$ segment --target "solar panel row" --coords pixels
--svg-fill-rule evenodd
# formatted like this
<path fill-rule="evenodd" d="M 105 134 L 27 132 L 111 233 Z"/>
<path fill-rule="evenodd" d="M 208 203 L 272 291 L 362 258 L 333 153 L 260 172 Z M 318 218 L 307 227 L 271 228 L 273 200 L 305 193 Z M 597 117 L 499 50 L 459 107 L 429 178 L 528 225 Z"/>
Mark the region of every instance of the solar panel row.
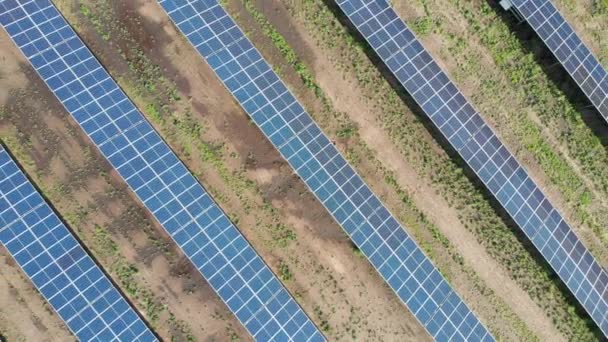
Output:
<path fill-rule="evenodd" d="M 0 242 L 8 251 L 38 290 L 79 340 L 88 341 L 156 341 L 156 338 L 143 321 L 135 312 L 57 216 L 11 158 L 5 149 L 0 144 Z"/>
<path fill-rule="evenodd" d="M 494 340 L 486 329 L 466 306 L 421 250 L 340 154 L 286 87 L 217 1 L 208 0 L 184 1 L 166 1 L 159 1 L 177 26 L 209 64 L 221 80 L 264 133 L 371 262 L 385 280 L 420 321 L 436 340 Z"/>
<path fill-rule="evenodd" d="M 537 33 L 558 60 L 604 118 L 608 121 L 608 73 L 598 60 L 582 41 L 573 29 L 556 8 L 550 0 L 510 0 L 517 10 Z"/>
<path fill-rule="evenodd" d="M 323 341 L 323 336 L 255 251 L 127 97 L 79 38 L 49 0 L 23 1 L 5 0 L 0 3 L 0 22 L 13 40 L 64 106 L 145 205 L 256 340 L 274 340 Z"/>
<path fill-rule="evenodd" d="M 557 273 L 605 334 L 608 334 L 608 274 L 602 268 L 518 162 L 440 68 L 386 1 L 340 0 L 339 6 L 380 57 L 455 149 L 474 171 Z"/>

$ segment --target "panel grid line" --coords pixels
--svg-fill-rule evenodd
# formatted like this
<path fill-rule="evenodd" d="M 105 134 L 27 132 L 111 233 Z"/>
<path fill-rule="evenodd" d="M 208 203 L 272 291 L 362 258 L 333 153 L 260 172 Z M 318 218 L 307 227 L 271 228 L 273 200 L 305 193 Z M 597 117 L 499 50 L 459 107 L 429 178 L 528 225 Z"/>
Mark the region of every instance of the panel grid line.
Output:
<path fill-rule="evenodd" d="M 366 1 L 360 0 L 339 0 L 338 5 L 404 87 L 412 96 L 451 145 L 478 176 L 576 297 L 604 334 L 608 334 L 608 274 L 593 257 L 553 206 L 508 149 L 500 141 L 489 127 L 436 64 L 420 44 L 414 44 L 417 40 L 414 33 L 400 20 L 396 22 L 397 15 L 385 0 Z M 399 40 L 410 46 L 419 46 L 418 50 L 403 49 L 392 55 L 378 47 L 387 45 L 388 39 L 397 49 Z M 424 66 L 435 69 L 439 72 L 431 78 L 423 73 L 423 69 L 416 65 L 416 59 L 422 59 L 427 55 L 433 66 Z M 440 89 L 454 89 L 454 94 L 445 93 Z M 381 26 L 380 30 L 370 30 L 370 25 Z M 431 84 L 432 79 L 440 80 L 440 84 Z M 535 1 L 516 0 L 523 3 L 530 3 Z M 393 30 L 400 33 L 392 34 L 388 22 Z M 595 302 L 590 303 L 588 298 L 595 298 Z M 594 67 L 584 66 L 590 71 Z M 395 22 L 402 28 L 396 29 Z M 577 58 L 575 50 L 571 55 Z"/>
<path fill-rule="evenodd" d="M 608 73 L 596 57 L 577 34 L 550 0 L 509 0 L 512 4 L 537 34 L 590 101 L 604 119 L 608 121 L 608 104 L 606 100 L 608 96 Z"/>
<path fill-rule="evenodd" d="M 0 22 L 13 41 L 21 50 L 41 77 L 114 168 L 196 267 L 252 336 L 259 340 L 273 340 L 323 341 L 324 337 L 247 241 L 151 126 L 92 54 L 49 0 L 44 0 L 26 3 L 14 0 L 1 0 L 0 5 Z M 270 301 L 276 302 L 281 311 L 271 312 Z M 253 278 L 245 278 L 242 274 L 254 274 Z M 220 18 L 209 27 L 221 23 Z M 231 28 L 222 27 L 223 33 Z"/>
<path fill-rule="evenodd" d="M 28 179 L 5 149 L 0 144 L 0 222 L 2 226 L 0 233 L 0 242 L 40 293 L 65 323 L 68 328 L 79 340 L 96 341 L 157 341 L 155 336 L 79 243 Z M 104 305 L 111 297 L 115 305 L 111 307 Z M 17 218 L 6 224 L 6 218 Z M 27 206 L 20 205 L 23 201 L 27 202 Z"/>
<path fill-rule="evenodd" d="M 330 142 L 259 53 L 217 1 L 211 0 L 180 1 L 167 0 L 159 2 L 172 20 L 194 47 L 204 58 L 231 93 L 313 193 L 372 263 L 381 276 L 386 281 L 432 336 L 438 339 L 445 339 L 458 335 L 462 339 L 471 336 L 478 340 L 494 340 L 487 330 L 468 309 L 424 254 Z M 456 307 L 466 309 L 467 325 L 460 321 L 449 322 L 456 317 Z M 456 304 L 450 309 L 446 306 L 449 300 Z M 447 310 L 440 318 L 434 314 Z M 415 279 L 413 284 L 406 284 L 407 279 Z"/>

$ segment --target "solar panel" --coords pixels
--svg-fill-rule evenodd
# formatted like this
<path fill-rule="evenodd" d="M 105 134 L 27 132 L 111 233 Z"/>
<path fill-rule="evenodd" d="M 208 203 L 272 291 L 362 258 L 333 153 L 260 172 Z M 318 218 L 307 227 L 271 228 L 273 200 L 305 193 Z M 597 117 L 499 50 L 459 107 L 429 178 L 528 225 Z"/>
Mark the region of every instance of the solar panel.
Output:
<path fill-rule="evenodd" d="M 598 60 L 582 41 L 570 25 L 563 17 L 550 0 L 510 0 L 512 4 L 541 38 L 549 49 L 569 74 L 575 81 L 604 119 L 608 121 L 608 73 Z"/>
<path fill-rule="evenodd" d="M 258 340 L 274 340 L 323 341 L 324 337 L 248 242 L 127 97 L 75 33 L 49 0 L 24 1 L 6 0 L 0 3 L 0 22 L 45 82 L 106 158 L 168 233 L 254 338 Z"/>
<path fill-rule="evenodd" d="M 386 1 L 341 0 L 337 3 L 353 24 L 424 111 L 453 147 L 468 164 L 553 268 L 604 333 L 608 335 L 608 274 L 594 258 L 523 168 L 425 50 L 412 32 L 397 15 Z"/>
<path fill-rule="evenodd" d="M 206 60 L 221 80 L 257 125 L 366 256 L 383 278 L 433 337 L 439 340 L 493 340 L 492 336 L 454 291 L 421 250 L 337 150 L 295 98 L 218 2 L 208 1 L 159 1 L 174 22 L 191 43 Z"/>
<path fill-rule="evenodd" d="M 86 341 L 157 341 L 155 336 L 87 253 L 38 192 L 11 158 L 5 149 L 0 144 L 0 241 L 38 290 L 79 340 Z"/>

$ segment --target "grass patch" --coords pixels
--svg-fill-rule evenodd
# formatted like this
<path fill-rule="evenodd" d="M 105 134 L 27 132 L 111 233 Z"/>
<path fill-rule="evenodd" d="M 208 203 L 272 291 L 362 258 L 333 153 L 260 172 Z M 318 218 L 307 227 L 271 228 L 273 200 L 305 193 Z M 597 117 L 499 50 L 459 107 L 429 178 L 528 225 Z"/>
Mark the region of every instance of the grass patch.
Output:
<path fill-rule="evenodd" d="M 453 4 L 467 21 L 469 29 L 468 35 L 478 37 L 480 43 L 490 54 L 502 74 L 509 75 L 510 84 L 503 82 L 493 73 L 484 72 L 482 66 L 470 67 L 475 70 L 460 73 L 461 78 L 483 73 L 487 76 L 482 83 L 482 93 L 473 96 L 476 102 L 487 103 L 489 99 L 495 99 L 483 112 L 509 128 L 517 142 L 521 144 L 527 153 L 535 159 L 549 179 L 559 190 L 573 211 L 574 224 L 586 224 L 603 243 L 608 242 L 608 234 L 602 225 L 608 217 L 608 211 L 597 202 L 608 195 L 608 178 L 603 174 L 608 162 L 608 156 L 600 141 L 588 128 L 583 121 L 581 115 L 554 84 L 549 80 L 535 60 L 533 55 L 524 51 L 522 45 L 506 25 L 497 18 L 493 9 L 486 3 L 479 4 L 480 10 L 474 10 L 467 1 L 452 0 Z M 459 53 L 450 46 L 449 51 L 461 65 L 469 65 L 468 52 Z M 507 113 L 503 111 L 505 101 L 522 106 L 527 110 L 512 110 Z M 574 160 L 581 171 L 575 171 L 558 149 L 565 146 L 565 155 Z M 530 107 L 539 117 L 542 123 L 538 124 L 530 119 L 527 112 Z M 559 146 L 546 140 L 546 134 L 551 134 L 558 140 Z M 605 251 L 589 246 L 596 255 Z M 448 38 L 448 44 L 454 46 L 454 38 Z M 593 190 L 587 186 L 586 181 L 593 183 Z M 464 51 L 471 51 L 465 42 Z M 585 175 L 585 182 L 578 174 Z M 451 34 L 443 33 L 447 38 Z M 471 39 L 460 39 L 466 42 Z"/>
<path fill-rule="evenodd" d="M 379 118 L 393 142 L 399 149 L 404 159 L 420 173 L 430 178 L 438 192 L 453 206 L 461 211 L 461 220 L 498 263 L 504 266 L 511 276 L 548 314 L 558 327 L 568 338 L 581 339 L 588 339 L 593 336 L 587 323 L 579 316 L 570 310 L 566 297 L 570 295 L 561 291 L 558 287 L 552 272 L 534 260 L 511 231 L 496 214 L 483 195 L 466 177 L 459 166 L 440 154 L 427 142 L 426 129 L 416 118 L 406 117 L 403 113 L 409 111 L 404 105 L 398 93 L 390 87 L 363 53 L 364 48 L 350 37 L 322 0 L 305 0 L 303 1 L 287 1 L 287 7 L 293 16 L 301 18 L 320 45 L 336 53 L 334 61 L 339 69 L 356 77 L 360 87 L 366 91 L 364 95 L 381 114 Z M 516 325 L 522 327 L 521 336 L 528 334 L 523 323 L 515 319 Z M 439 244 L 447 241 L 439 237 Z"/>
<path fill-rule="evenodd" d="M 293 277 L 293 275 L 288 265 L 283 261 L 281 261 L 278 269 L 280 278 L 284 281 L 290 281 Z"/>
<path fill-rule="evenodd" d="M 322 104 L 322 110 L 312 113 L 316 120 L 323 128 L 327 132 L 341 138 L 349 138 L 349 148 L 346 154 L 349 162 L 355 166 L 359 165 L 363 159 L 377 166 L 376 173 L 383 176 L 390 188 L 397 193 L 402 202 L 399 218 L 402 222 L 406 222 L 409 230 L 413 232 L 418 241 L 424 233 L 429 231 L 435 243 L 422 245 L 428 255 L 434 254 L 433 245 L 438 242 L 469 277 L 475 288 L 488 297 L 495 306 L 496 311 L 500 312 L 501 318 L 506 318 L 523 338 L 535 340 L 534 335 L 519 318 L 515 316 L 505 304 L 488 288 L 484 284 L 472 270 L 463 264 L 463 259 L 456 251 L 449 241 L 415 206 L 405 191 L 399 187 L 392 172 L 384 168 L 376 158 L 375 153 L 364 144 L 359 137 L 356 125 L 348 119 L 344 113 L 337 112 L 321 88 L 317 86 L 313 93 Z M 304 10 L 299 6 L 292 4 L 288 5 L 289 10 L 298 15 L 315 16 L 315 19 L 328 19 L 327 15 L 332 15 L 324 6 L 312 1 L 304 1 Z M 311 25 L 315 27 L 314 31 L 329 32 L 341 31 L 335 22 L 320 20 L 311 20 Z M 363 49 L 358 43 L 346 36 L 330 36 L 326 43 L 332 47 L 336 47 L 340 41 L 345 42 L 349 48 Z M 252 6 L 246 6 L 247 10 L 256 18 L 265 18 Z M 357 68 L 364 63 L 358 59 L 347 59 L 343 61 L 347 61 Z M 288 63 L 291 53 L 285 53 L 285 47 L 279 48 Z M 439 268 L 449 280 L 450 272 L 447 268 Z M 264 32 L 269 32 L 268 23 L 258 23 L 264 27 Z M 373 87 L 379 82 L 370 78 L 368 84 Z M 352 251 L 358 256 L 361 252 L 355 247 Z M 462 176 L 461 171 L 456 171 L 457 175 Z M 395 103 L 398 101 L 394 98 L 390 102 Z M 346 49 L 342 45 L 339 49 Z"/>

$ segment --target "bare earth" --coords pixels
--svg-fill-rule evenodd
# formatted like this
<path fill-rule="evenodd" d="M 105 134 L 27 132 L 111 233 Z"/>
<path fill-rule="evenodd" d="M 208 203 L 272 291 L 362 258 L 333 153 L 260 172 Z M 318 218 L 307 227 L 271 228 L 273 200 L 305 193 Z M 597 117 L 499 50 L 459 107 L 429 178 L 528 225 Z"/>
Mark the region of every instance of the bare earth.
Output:
<path fill-rule="evenodd" d="M 280 221 L 295 232 L 298 241 L 281 250 L 270 245 L 270 220 L 247 213 L 238 198 L 244 194 L 234 194 L 214 170 L 195 158 L 183 157 L 187 164 L 209 188 L 220 189 L 224 198 L 222 206 L 228 213 L 239 215 L 239 227 L 276 273 L 281 262 L 287 263 L 294 277 L 284 283 L 319 326 L 327 323 L 326 335 L 335 340 L 429 340 L 429 336 L 373 270 L 366 260 L 354 255 L 350 241 L 256 128 L 249 124 L 244 114 L 202 60 L 174 29 L 158 5 L 149 1 L 140 1 L 121 8 L 126 26 L 134 36 L 143 41 L 151 59 L 161 67 L 166 77 L 176 81 L 181 99 L 189 99 L 185 106 L 206 126 L 204 138 L 222 145 L 226 155 L 236 155 L 224 161 L 230 170 L 245 169 L 246 176 L 258 184 L 262 195 L 246 194 L 255 204 L 268 199 L 278 212 Z M 246 333 L 199 275 L 182 259 L 176 249 L 96 151 L 10 43 L 3 32 L 0 41 L 5 62 L 0 66 L 4 71 L 26 80 L 21 84 L 6 80 L 1 84 L 4 89 L 24 90 L 19 100 L 5 99 L 2 104 L 12 113 L 10 117 L 1 121 L 1 139 L 23 137 L 32 143 L 19 158 L 25 165 L 29 157 L 35 162 L 25 167 L 30 174 L 39 174 L 42 189 L 50 189 L 57 183 L 65 184 L 70 190 L 71 198 L 50 192 L 49 198 L 63 216 L 72 216 L 80 204 L 95 209 L 87 212 L 86 220 L 74 227 L 85 242 L 92 240 L 95 224 L 106 228 L 119 247 L 119 255 L 137 267 L 137 282 L 148 289 L 167 307 L 153 328 L 165 339 L 180 335 L 169 324 L 168 310 L 180 321 L 187 322 L 193 336 L 198 340 L 228 340 L 234 337 L 249 339 Z M 79 15 L 77 7 L 57 2 L 71 21 L 77 18 L 85 40 L 112 72 L 125 72 L 125 62 L 95 34 L 88 22 Z M 109 270 L 111 261 L 98 255 L 103 266 Z M 132 301 L 145 315 L 145 309 L 139 301 Z M 155 249 L 158 243 L 170 253 Z M 16 61 L 22 64 L 24 72 L 16 65 Z M 182 148 L 174 145 L 179 154 Z"/>
<path fill-rule="evenodd" d="M 74 341 L 64 324 L 37 293 L 35 288 L 24 276 L 21 270 L 7 252 L 4 247 L 0 246 L 0 302 L 2 306 L 0 313 L 0 335 L 8 341 Z"/>
<path fill-rule="evenodd" d="M 168 311 L 172 312 L 175 319 L 190 323 L 193 336 L 198 339 L 229 339 L 235 332 L 242 336 L 247 336 L 244 330 L 195 269 L 184 263 L 173 245 L 108 165 L 97 153 L 93 146 L 35 74 L 2 30 L 0 34 L 0 68 L 12 77 L 0 79 L 1 109 L 10 115 L 0 121 L 0 138 L 6 142 L 15 139 L 23 139 L 23 145 L 32 144 L 22 152 L 13 149 L 12 151 L 41 188 L 49 190 L 46 194 L 60 214 L 69 219 L 84 208 L 91 210 L 83 220 L 73 227 L 85 242 L 92 240 L 95 226 L 105 227 L 119 247 L 119 254 L 138 269 L 137 282 L 141 287 L 151 289 L 159 301 L 169 309 L 162 313 L 159 321 L 165 322 L 170 319 Z M 41 302 L 42 298 L 31 288 L 31 284 L 16 270 L 12 270 L 21 276 L 14 279 L 13 291 L 26 302 Z M 163 337 L 186 338 L 174 326 L 162 325 L 154 329 Z M 66 340 L 67 329 L 62 324 L 50 325 L 49 337 L 59 336 L 58 340 Z M 3 306 L 0 313 L 27 320 L 28 310 L 12 312 Z M 96 256 L 106 270 L 110 269 L 114 259 L 97 254 Z M 136 307 L 145 314 L 145 310 L 136 299 Z M 163 242 L 167 244 L 168 253 L 162 253 Z M 31 333 L 28 329 L 18 329 L 19 333 Z M 59 185 L 64 186 L 66 190 L 56 191 Z"/>
<path fill-rule="evenodd" d="M 150 96 L 137 91 L 140 56 L 132 55 L 130 48 L 136 47 L 146 61 L 158 67 L 163 78 L 175 85 L 177 101 L 160 104 L 169 109 L 162 121 L 151 121 L 187 166 L 205 186 L 312 319 L 330 340 L 351 341 L 431 341 L 430 336 L 378 275 L 366 259 L 356 253 L 350 240 L 236 103 L 211 70 L 177 30 L 155 0 L 108 2 L 107 9 L 99 12 L 97 1 L 58 0 L 54 1 L 93 52 L 150 120 Z M 246 331 L 94 147 L 9 40 L 4 31 L 0 32 L 0 137 L 53 204 L 162 339 L 169 341 L 211 341 L 252 340 Z M 353 74 L 339 69 L 336 51 L 322 47 L 299 17 L 291 17 L 283 0 L 256 0 L 257 7 L 280 32 L 310 69 L 333 106 L 357 124 L 360 138 L 376 155 L 384 167 L 395 172 L 397 184 L 409 194 L 415 206 L 445 235 L 468 267 L 493 294 L 482 293 L 474 280 L 467 276 L 446 249 L 433 240 L 429 232 L 418 232 L 424 243 L 433 244 L 433 261 L 449 274 L 451 284 L 484 323 L 506 340 L 518 340 L 513 322 L 501 324 L 505 313 L 494 310 L 493 299 L 501 302 L 542 341 L 566 340 L 546 314 L 491 256 L 466 227 L 457 209 L 445 200 L 427 174 L 421 174 L 407 162 L 382 125 L 380 112 Z M 74 340 L 71 334 L 0 246 L 0 334 L 9 340 L 54 341 Z M 252 40 L 270 62 L 282 70 L 281 76 L 309 111 L 318 111 L 322 105 L 305 87 L 238 0 L 228 0 L 228 8 L 235 13 Z M 357 170 L 394 213 L 400 212 L 402 201 L 376 172 L 376 166 L 363 161 Z M 460 67 L 456 61 L 444 55 L 441 41 L 432 35 L 423 38 L 425 46 L 446 70 Z M 534 162 L 524 158 L 523 163 L 562 209 L 564 201 L 557 190 L 547 185 L 546 176 Z M 200 126 L 200 139 L 184 136 L 177 123 L 188 115 Z M 421 15 L 419 6 L 395 0 L 395 6 L 406 21 Z M 124 284 L 116 267 L 124 262 L 138 269 Z M 277 245 L 277 227 L 282 227 L 296 236 L 284 245 Z M 218 162 L 214 163 L 198 150 L 199 142 L 214 148 Z M 108 252 L 98 234 L 101 228 L 116 247 L 116 253 Z M 467 80 L 461 87 L 469 95 L 479 87 L 479 80 Z M 452 30 L 464 30 L 464 21 L 450 14 Z M 446 154 L 429 133 L 425 137 L 438 154 Z M 492 60 L 479 48 L 480 63 L 491 68 Z M 598 244 L 591 232 L 576 228 L 589 243 Z M 496 127 L 508 144 L 516 144 L 506 130 Z M 346 153 L 349 141 L 336 141 L 337 148 Z M 584 36 L 602 29 L 593 23 Z M 581 17 L 590 14 L 581 10 L 566 16 Z M 81 5 L 91 9 L 91 18 L 85 15 Z M 408 110 L 404 116 L 413 121 L 416 116 Z M 290 277 L 284 277 L 284 267 L 289 268 Z"/>
<path fill-rule="evenodd" d="M 275 1 L 273 5 L 265 4 L 259 6 L 266 14 L 288 39 L 294 35 L 290 32 L 299 32 L 298 38 L 293 41 L 303 40 L 304 44 L 296 45 L 299 56 L 303 56 L 308 65 L 313 65 L 315 74 L 319 83 L 328 94 L 337 110 L 348 114 L 351 119 L 358 124 L 360 134 L 367 145 L 371 147 L 388 168 L 394 170 L 399 184 L 408 190 L 418 208 L 428 215 L 432 220 L 457 248 L 459 252 L 488 286 L 494 290 L 543 340 L 564 340 L 541 309 L 534 303 L 526 292 L 522 290 L 488 254 L 465 227 L 458 217 L 458 210 L 450 205 L 429 185 L 430 181 L 407 165 L 379 123 L 377 118 L 380 114 L 365 97 L 353 76 L 342 72 L 333 63 L 332 52 L 317 45 L 297 18 L 287 19 L 287 13 L 280 3 Z M 466 278 L 460 280 L 454 284 L 458 292 L 468 294 L 465 298 L 466 303 L 473 303 L 473 309 L 479 313 L 483 306 L 478 299 L 470 295 Z"/>

